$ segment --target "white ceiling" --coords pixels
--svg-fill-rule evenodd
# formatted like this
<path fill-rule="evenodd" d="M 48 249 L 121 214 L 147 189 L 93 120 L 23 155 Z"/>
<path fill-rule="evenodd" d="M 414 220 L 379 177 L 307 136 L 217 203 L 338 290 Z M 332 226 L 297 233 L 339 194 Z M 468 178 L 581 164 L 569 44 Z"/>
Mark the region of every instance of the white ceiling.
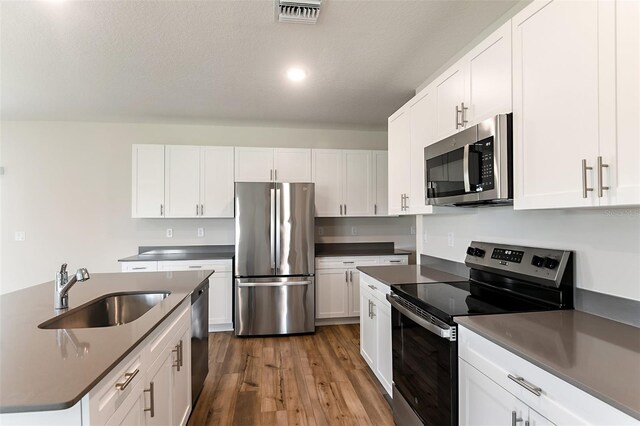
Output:
<path fill-rule="evenodd" d="M 296 123 L 362 127 L 382 127 L 391 113 L 411 97 L 414 89 L 495 20 L 515 4 L 515 0 L 482 1 L 426 0 L 402 1 L 366 1 L 324 0 L 318 25 L 283 24 L 275 21 L 273 1 L 77 1 L 1 2 L 0 98 L 3 119 L 36 120 L 125 121 L 236 121 Z M 298 64 L 308 69 L 309 77 L 304 83 L 295 85 L 285 79 L 286 67 Z"/>

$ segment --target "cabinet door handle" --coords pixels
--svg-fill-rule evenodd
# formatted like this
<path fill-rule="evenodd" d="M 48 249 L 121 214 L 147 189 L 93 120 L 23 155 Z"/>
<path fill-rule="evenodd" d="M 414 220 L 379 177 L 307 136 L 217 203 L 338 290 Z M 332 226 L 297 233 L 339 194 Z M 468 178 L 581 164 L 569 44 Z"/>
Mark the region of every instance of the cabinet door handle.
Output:
<path fill-rule="evenodd" d="M 348 279 L 348 271 L 345 270 L 345 282 L 349 283 L 347 282 L 349 282 Z"/>
<path fill-rule="evenodd" d="M 184 347 L 183 342 L 181 339 L 179 342 L 179 354 L 180 354 L 179 358 L 180 366 L 183 367 L 184 365 L 184 358 L 183 349 Z"/>
<path fill-rule="evenodd" d="M 461 124 L 459 120 L 459 117 L 462 111 L 459 108 L 457 104 L 455 108 L 456 114 L 455 122 L 456 124 L 456 131 L 460 126 L 461 128 Z"/>
<path fill-rule="evenodd" d="M 371 318 L 372 318 L 371 315 L 371 302 L 372 301 L 368 300 L 368 317 Z"/>
<path fill-rule="evenodd" d="M 164 216 L 164 211 L 163 204 L 160 204 L 160 216 Z"/>
<path fill-rule="evenodd" d="M 150 396 L 150 407 L 143 410 L 146 412 L 150 412 L 150 417 L 154 417 L 155 413 L 154 406 L 154 383 L 152 380 L 149 385 L 149 389 L 144 389 L 144 392 L 149 392 Z"/>
<path fill-rule="evenodd" d="M 375 306 L 376 306 L 374 302 L 370 301 L 371 305 L 371 317 L 372 319 L 375 318 L 376 315 L 374 310 Z"/>
<path fill-rule="evenodd" d="M 524 377 L 518 376 L 514 376 L 510 374 L 508 374 L 508 378 L 515 382 L 529 391 L 537 396 L 541 396 L 542 392 L 541 388 L 534 385 L 523 378 Z"/>
<path fill-rule="evenodd" d="M 139 369 L 135 369 L 133 373 L 126 373 L 124 374 L 125 378 L 125 381 L 121 383 L 117 383 L 116 382 L 115 387 L 120 390 L 125 390 L 139 372 Z"/>
<path fill-rule="evenodd" d="M 587 171 L 593 169 L 593 167 L 587 165 L 586 159 L 582 159 L 582 174 L 583 198 L 587 198 L 588 194 L 587 196 L 588 191 L 593 191 L 593 188 L 588 188 L 587 185 Z"/>
<path fill-rule="evenodd" d="M 347 206 L 348 205 L 344 204 L 344 214 L 346 217 L 347 213 Z"/>
<path fill-rule="evenodd" d="M 182 347 L 182 343 L 181 339 L 179 343 L 175 345 L 175 349 L 171 351 L 176 353 L 176 362 L 172 366 L 177 368 L 178 373 L 179 372 L 182 365 L 182 359 L 181 361 L 182 355 L 182 350 L 181 345 Z"/>
<path fill-rule="evenodd" d="M 204 209 L 203 204 L 200 204 L 200 215 L 203 216 L 203 213 Z"/>
<path fill-rule="evenodd" d="M 200 215 L 199 214 L 199 206 L 200 205 L 196 204 L 196 216 Z"/>
<path fill-rule="evenodd" d="M 278 180 L 277 175 L 277 169 L 274 169 L 274 181 L 277 181 Z"/>
<path fill-rule="evenodd" d="M 342 204 L 340 204 L 340 215 L 343 215 L 343 211 Z"/>
<path fill-rule="evenodd" d="M 374 204 L 374 215 L 377 215 L 377 204 Z"/>
<path fill-rule="evenodd" d="M 465 105 L 463 101 L 461 104 L 461 127 L 464 127 L 468 122 L 466 119 L 466 112 L 468 109 L 468 107 L 465 107 Z"/>
<path fill-rule="evenodd" d="M 349 278 L 350 282 L 354 283 L 353 282 L 353 271 L 349 271 Z"/>
<path fill-rule="evenodd" d="M 511 421 L 511 425 L 514 426 L 523 421 L 523 419 L 519 417 L 517 417 L 517 415 L 516 411 L 512 411 Z"/>
<path fill-rule="evenodd" d="M 270 169 L 270 181 L 273 181 L 273 169 Z"/>
<path fill-rule="evenodd" d="M 408 199 L 409 201 L 409 197 L 406 193 L 405 195 L 405 210 L 409 210 L 409 204 Z"/>
<path fill-rule="evenodd" d="M 603 191 L 608 189 L 609 191 L 610 187 L 606 186 L 603 186 L 603 168 L 608 168 L 609 166 L 608 164 L 604 164 L 602 158 L 602 156 L 598 156 L 597 159 L 597 168 L 598 190 L 598 197 L 602 198 L 603 196 Z"/>

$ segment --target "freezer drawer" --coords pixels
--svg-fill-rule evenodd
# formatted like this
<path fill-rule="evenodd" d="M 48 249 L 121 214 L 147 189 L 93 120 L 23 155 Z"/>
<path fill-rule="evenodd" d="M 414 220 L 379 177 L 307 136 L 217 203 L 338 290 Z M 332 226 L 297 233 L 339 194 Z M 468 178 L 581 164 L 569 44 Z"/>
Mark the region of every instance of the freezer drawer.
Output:
<path fill-rule="evenodd" d="M 315 331 L 315 285 L 313 276 L 295 277 L 239 278 L 235 279 L 235 334 L 241 336 L 269 335 L 284 334 L 307 333 Z"/>

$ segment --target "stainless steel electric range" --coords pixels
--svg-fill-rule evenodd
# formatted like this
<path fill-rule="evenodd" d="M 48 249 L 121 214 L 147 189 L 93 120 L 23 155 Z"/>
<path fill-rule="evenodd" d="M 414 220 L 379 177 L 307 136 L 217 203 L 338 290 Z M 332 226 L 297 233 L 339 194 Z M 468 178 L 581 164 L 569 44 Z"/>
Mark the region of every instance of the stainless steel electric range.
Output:
<path fill-rule="evenodd" d="M 393 285 L 387 298 L 392 306 L 393 402 L 394 419 L 397 425 L 458 425 L 458 358 L 455 317 L 462 316 L 565 309 L 573 309 L 573 257 L 570 251 L 517 246 L 473 241 L 468 249 L 465 263 L 470 269 L 469 281 L 438 283 Z"/>

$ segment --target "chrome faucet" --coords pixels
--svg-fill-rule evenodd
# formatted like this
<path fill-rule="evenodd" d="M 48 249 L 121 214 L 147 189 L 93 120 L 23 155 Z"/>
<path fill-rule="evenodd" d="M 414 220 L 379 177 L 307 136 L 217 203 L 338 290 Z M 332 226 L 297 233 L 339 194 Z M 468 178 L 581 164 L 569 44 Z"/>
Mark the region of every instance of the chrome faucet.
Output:
<path fill-rule="evenodd" d="M 73 285 L 77 282 L 87 281 L 90 277 L 87 269 L 83 268 L 78 269 L 75 275 L 69 280 L 67 270 L 67 264 L 65 263 L 61 265 L 60 271 L 56 273 L 54 293 L 54 306 L 56 310 L 68 309 L 68 292 Z"/>

